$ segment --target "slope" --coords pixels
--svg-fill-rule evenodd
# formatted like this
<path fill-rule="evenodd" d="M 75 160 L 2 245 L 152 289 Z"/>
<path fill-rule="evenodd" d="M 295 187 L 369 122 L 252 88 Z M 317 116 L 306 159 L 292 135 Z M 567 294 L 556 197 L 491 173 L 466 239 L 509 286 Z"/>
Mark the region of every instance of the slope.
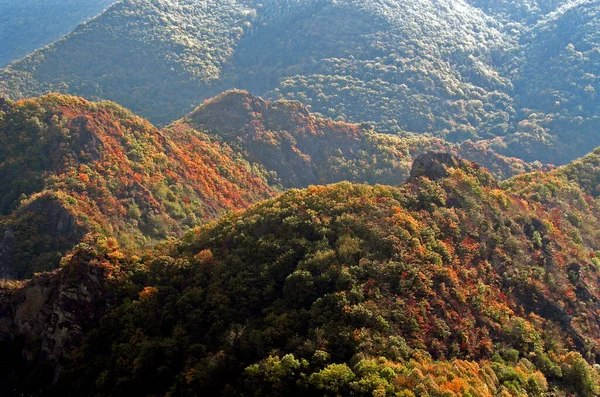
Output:
<path fill-rule="evenodd" d="M 368 124 L 353 124 L 332 120 L 310 112 L 306 106 L 296 101 L 280 100 L 273 102 L 252 95 L 244 91 L 235 90 L 223 93 L 201 105 L 186 117 L 176 122 L 172 126 L 185 126 L 204 132 L 234 148 L 253 164 L 257 164 L 269 172 L 271 183 L 287 188 L 306 187 L 311 184 L 327 184 L 345 180 L 360 183 L 398 185 L 405 182 L 408 178 L 413 159 L 420 154 L 429 150 L 446 151 L 477 161 L 489 168 L 497 177 L 502 179 L 540 167 L 517 159 L 500 156 L 475 143 L 450 144 L 441 139 L 412 136 L 402 138 L 378 133 Z"/>
<path fill-rule="evenodd" d="M 484 141 L 488 150 L 511 157 L 560 165 L 580 156 L 600 142 L 597 135 L 597 30 L 597 1 L 463 1 L 321 0 L 309 2 L 289 0 L 247 1 L 221 0 L 217 3 L 186 0 L 167 1 L 129 0 L 119 3 L 58 42 L 0 70 L 0 93 L 14 99 L 55 91 L 117 101 L 161 126 L 185 115 L 204 100 L 232 88 L 246 89 L 269 100 L 295 99 L 329 118 L 371 123 L 380 132 L 407 135 L 406 131 L 440 137 L 451 142 Z"/>
<path fill-rule="evenodd" d="M 159 131 L 150 124 L 115 104 L 106 102 L 92 103 L 76 97 L 53 95 L 14 103 L 4 102 L 0 111 L 0 178 L 6 182 L 0 187 L 0 233 L 0 278 L 28 278 L 32 273 L 56 267 L 62 255 L 89 234 L 113 237 L 126 249 L 138 249 L 164 238 L 179 236 L 183 230 L 215 218 L 232 209 L 241 209 L 282 189 L 349 180 L 362 183 L 399 185 L 408 178 L 412 159 L 421 152 L 432 149 L 449 151 L 483 159 L 492 167 L 497 175 L 505 178 L 534 168 L 518 160 L 494 155 L 474 144 L 448 145 L 439 139 L 419 138 L 404 139 L 375 133 L 369 126 L 337 122 L 310 114 L 306 107 L 296 102 L 280 101 L 272 103 L 239 91 L 225 93 L 201 106 L 187 117 Z"/>
<path fill-rule="evenodd" d="M 96 249 L 104 268 L 126 276 L 112 289 L 119 302 L 87 337 L 75 355 L 66 348 L 60 381 L 49 393 L 88 395 L 170 394 L 175 395 L 219 394 L 240 395 L 457 395 L 565 395 L 594 396 L 599 392 L 598 373 L 585 361 L 598 362 L 598 299 L 598 238 L 577 239 L 578 226 L 559 214 L 552 205 L 522 199 L 527 193 L 507 192 L 480 166 L 442 154 L 427 154 L 416 161 L 410 182 L 402 187 L 373 187 L 344 183 L 289 192 L 186 234 L 183 239 L 160 246 L 154 257 L 128 258 L 107 247 Z M 570 198 L 586 216 L 580 220 L 587 226 L 598 224 L 598 202 L 572 184 Z M 27 290 L 27 285 L 4 290 L 5 311 L 15 309 L 9 300 Z M 27 334 L 11 331 L 10 324 L 4 328 L 7 335 L 19 335 L 28 343 Z M 534 177 L 552 182 L 553 174 L 538 173 Z M 41 387 L 39 377 L 25 387 Z"/>
<path fill-rule="evenodd" d="M 383 132 L 397 131 L 429 132 L 456 140 L 489 135 L 492 128 L 500 128 L 511 116 L 509 108 L 510 100 L 506 94 L 510 83 L 499 75 L 494 65 L 510 43 L 485 15 L 462 1 L 454 2 L 415 1 L 401 2 L 384 0 L 358 1 L 347 0 L 334 2 L 322 1 L 310 6 L 300 2 L 281 1 L 262 8 L 258 14 L 256 27 L 243 38 L 231 62 L 236 78 L 234 85 L 260 94 L 268 91 L 267 97 L 297 99 L 329 117 L 341 117 L 350 121 L 373 121 Z"/>
<path fill-rule="evenodd" d="M 533 24 L 561 6 L 570 0 L 467 0 L 468 3 L 483 10 L 488 14 L 499 18 L 509 25 L 504 28 L 512 29 L 516 29 L 525 27 L 529 24 Z M 520 27 L 514 24 L 516 23 L 522 24 Z"/>
<path fill-rule="evenodd" d="M 91 99 L 111 99 L 156 122 L 164 124 L 188 112 L 202 94 L 202 88 L 219 78 L 222 65 L 231 54 L 234 43 L 238 41 L 250 10 L 234 0 L 205 1 L 181 0 L 174 1 L 126 0 L 116 4 L 98 17 L 80 26 L 60 41 L 10 65 L 0 76 L 0 94 L 4 88 L 12 99 L 35 96 L 52 91 L 74 94 Z"/>
<path fill-rule="evenodd" d="M 12 61 L 19 59 L 38 49 L 55 41 L 72 30 L 80 23 L 99 14 L 117 0 L 65 0 L 57 1 L 23 0 L 18 1 L 2 0 L 0 4 L 0 67 L 4 67 Z"/>
<path fill-rule="evenodd" d="M 188 0 L 166 1 L 128 0 L 117 5 L 57 43 L 9 66 L 0 76 L 8 96 L 14 99 L 43 93 L 49 90 L 117 101 L 154 122 L 163 124 L 185 114 L 190 106 L 227 88 L 243 88 L 274 99 L 284 97 L 301 101 L 329 117 L 343 117 L 351 121 L 373 121 L 384 131 L 432 132 L 456 140 L 500 135 L 506 132 L 506 124 L 513 115 L 507 93 L 510 83 L 497 73 L 495 65 L 510 42 L 483 13 L 461 1 L 420 1 L 398 2 L 387 0 L 306 2 L 282 0 L 271 0 L 266 2 L 221 0 L 216 4 Z"/>
<path fill-rule="evenodd" d="M 600 54 L 598 50 L 600 43 L 598 24 L 600 12 L 600 1 L 573 1 L 560 8 L 534 27 L 523 40 L 524 44 L 521 56 L 522 63 L 518 71 L 515 81 L 516 100 L 522 110 L 521 119 L 514 138 L 508 140 L 509 151 L 520 158 L 529 159 L 535 158 L 547 162 L 560 163 L 562 159 L 581 157 L 600 142 L 598 131 L 600 107 L 596 93 L 600 88 Z"/>
<path fill-rule="evenodd" d="M 29 276 L 34 272 L 55 267 L 63 253 L 89 233 L 113 236 L 126 248 L 141 248 L 159 239 L 181 235 L 182 230 L 214 218 L 229 210 L 242 208 L 260 199 L 268 197 L 273 191 L 257 171 L 253 171 L 225 145 L 213 144 L 209 136 L 187 129 L 172 129 L 167 137 L 146 121 L 111 102 L 91 103 L 76 97 L 49 95 L 40 98 L 5 104 L 0 111 L 0 179 L 4 181 L 0 187 L 0 199 L 4 239 L 2 243 L 0 268 L 11 267 L 10 276 Z"/>

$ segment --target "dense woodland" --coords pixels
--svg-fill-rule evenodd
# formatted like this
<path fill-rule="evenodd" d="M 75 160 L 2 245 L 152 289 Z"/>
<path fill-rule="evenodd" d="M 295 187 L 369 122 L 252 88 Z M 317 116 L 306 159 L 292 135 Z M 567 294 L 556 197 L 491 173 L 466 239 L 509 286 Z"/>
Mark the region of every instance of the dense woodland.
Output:
<path fill-rule="evenodd" d="M 441 139 L 414 136 L 402 138 L 393 135 L 378 133 L 370 124 L 352 124 L 332 120 L 309 112 L 307 107 L 298 102 L 282 100 L 269 102 L 240 90 L 226 92 L 204 103 L 187 116 L 172 125 L 184 125 L 206 133 L 232 147 L 253 164 L 258 163 L 269 172 L 267 177 L 271 183 L 287 188 L 344 181 L 363 183 L 397 185 L 407 180 L 414 156 L 427 151 L 444 151 L 456 154 L 484 165 L 497 177 L 502 179 L 531 170 L 543 168 L 542 164 L 530 164 L 518 159 L 497 155 L 485 145 L 469 142 L 454 145 Z"/>
<path fill-rule="evenodd" d="M 0 186 L 0 224 L 9 234 L 0 253 L 0 271 L 3 277 L 29 278 L 34 272 L 56 268 L 63 254 L 88 235 L 108 235 L 116 238 L 122 248 L 132 250 L 148 247 L 166 238 L 181 236 L 183 231 L 216 218 L 231 210 L 240 209 L 289 188 L 344 181 L 398 185 L 407 180 L 414 156 L 428 150 L 444 150 L 485 162 L 497 176 L 504 178 L 537 168 L 521 161 L 492 154 L 484 148 L 473 145 L 451 145 L 440 140 L 423 138 L 403 139 L 374 132 L 369 126 L 337 122 L 313 115 L 300 103 L 284 101 L 270 103 L 241 91 L 226 93 L 202 105 L 187 117 L 161 130 L 112 102 L 93 103 L 76 97 L 53 95 L 3 105 L 0 118 L 0 178 L 8 182 Z"/>
<path fill-rule="evenodd" d="M 561 164 L 583 155 L 598 142 L 595 92 L 598 88 L 598 0 L 548 1 L 472 1 L 318 0 L 314 1 L 272 0 L 166 1 L 124 0 L 56 43 L 10 65 L 0 73 L 0 92 L 14 100 L 55 90 L 94 99 L 111 99 L 163 126 L 191 111 L 193 107 L 227 89 L 242 88 L 270 99 L 295 99 L 330 118 L 371 123 L 381 132 L 404 135 L 413 133 L 437 136 L 452 142 L 481 141 L 490 151 L 531 161 Z"/>
<path fill-rule="evenodd" d="M 29 53 L 0 71 L 0 396 L 211 396 L 600 397 L 600 146 L 600 110 L 595 92 L 600 89 L 600 0 L 157 0 L 17 2 L 0 0 L 0 65 Z"/>
<path fill-rule="evenodd" d="M 0 199 L 3 229 L 15 234 L 14 246 L 0 258 L 4 273 L 17 278 L 30 277 L 32 272 L 51 269 L 57 266 L 61 256 L 88 234 L 110 235 L 116 238 L 123 248 L 142 248 L 165 238 L 180 236 L 183 230 L 215 218 L 229 210 L 243 208 L 274 193 L 258 170 L 254 170 L 226 145 L 214 144 L 209 136 L 187 128 L 171 128 L 167 136 L 149 123 L 116 104 L 107 102 L 91 103 L 80 98 L 54 95 L 7 105 L 0 114 L 0 178 L 7 182 L 0 187 Z"/>
<path fill-rule="evenodd" d="M 13 61 L 20 59 L 34 51 L 57 40 L 61 37 L 69 33 L 78 25 L 86 20 L 99 14 L 116 0 L 0 0 L 0 67 L 4 67 Z"/>
<path fill-rule="evenodd" d="M 81 244 L 63 260 L 62 269 L 52 275 L 41 275 L 26 284 L 5 286 L 2 311 L 23 310 L 29 290 L 64 288 L 90 274 L 97 274 L 96 311 L 103 311 L 74 354 L 58 358 L 47 342 L 54 339 L 53 329 L 42 331 L 36 342 L 24 337 L 22 349 L 36 352 L 62 368 L 58 382 L 48 390 L 55 368 L 37 365 L 34 373 L 25 363 L 3 372 L 3 383 L 27 392 L 86 395 L 323 395 L 486 396 L 599 395 L 599 374 L 591 365 L 600 353 L 597 282 L 600 269 L 600 246 L 597 227 L 598 201 L 588 192 L 597 176 L 600 153 L 594 153 L 579 162 L 548 173 L 540 172 L 516 177 L 500 184 L 478 165 L 446 155 L 425 155 L 416 161 L 410 181 L 401 187 L 355 185 L 348 183 L 292 191 L 189 232 L 182 239 L 159 245 L 154 252 L 139 257 L 122 254 L 114 241 Z M 56 302 L 50 298 L 41 305 L 73 305 L 73 295 Z M 74 319 L 56 325 L 65 329 Z"/>

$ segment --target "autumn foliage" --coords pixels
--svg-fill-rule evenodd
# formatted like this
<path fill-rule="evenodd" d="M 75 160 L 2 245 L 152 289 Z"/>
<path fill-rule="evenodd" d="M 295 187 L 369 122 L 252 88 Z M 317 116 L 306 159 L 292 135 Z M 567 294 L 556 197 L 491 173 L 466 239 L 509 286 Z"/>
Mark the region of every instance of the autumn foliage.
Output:
<path fill-rule="evenodd" d="M 215 145 L 208 136 L 189 129 L 171 128 L 167 136 L 146 121 L 110 102 L 91 103 L 79 98 L 49 94 L 38 99 L 25 100 L 12 104 L 7 112 L 0 113 L 0 178 L 6 182 L 0 188 L 0 209 L 5 218 L 5 228 L 13 229 L 20 244 L 17 255 L 28 257 L 20 260 L 14 276 L 21 277 L 35 271 L 51 269 L 56 259 L 48 258 L 32 268 L 30 262 L 38 254 L 27 255 L 32 247 L 44 244 L 44 235 L 61 233 L 61 222 L 68 218 L 70 223 L 64 229 L 78 228 L 84 232 L 115 236 L 123 248 L 130 249 L 146 247 L 160 239 L 180 236 L 185 229 L 213 219 L 229 210 L 241 209 L 256 201 L 270 196 L 273 192 L 262 176 L 252 171 L 244 160 L 236 157 L 227 145 Z M 34 221 L 27 218 L 41 216 L 50 222 L 41 235 L 32 230 Z M 44 206 L 37 205 L 41 200 L 54 201 L 64 214 L 44 212 Z M 55 245 L 58 257 L 81 239 L 79 235 L 69 239 L 70 244 Z"/>
<path fill-rule="evenodd" d="M 558 203 L 523 200 L 528 194 L 518 187 L 520 179 L 530 177 L 551 184 L 563 170 L 521 177 L 499 185 L 485 170 L 465 161 L 444 162 L 446 177 L 431 179 L 425 163 L 422 174 L 401 187 L 368 186 L 343 183 L 292 191 L 189 232 L 180 240 L 161 245 L 154 255 L 139 259 L 134 275 L 123 291 L 126 296 L 84 344 L 58 387 L 64 393 L 126 395 L 133 392 L 181 395 L 232 393 L 242 395 L 349 395 L 540 396 L 547 392 L 593 396 L 599 392 L 598 373 L 591 365 L 600 352 L 598 339 L 597 240 L 579 239 L 568 216 L 558 216 Z M 582 225 L 596 223 L 595 200 L 572 184 L 568 199 L 581 200 Z"/>

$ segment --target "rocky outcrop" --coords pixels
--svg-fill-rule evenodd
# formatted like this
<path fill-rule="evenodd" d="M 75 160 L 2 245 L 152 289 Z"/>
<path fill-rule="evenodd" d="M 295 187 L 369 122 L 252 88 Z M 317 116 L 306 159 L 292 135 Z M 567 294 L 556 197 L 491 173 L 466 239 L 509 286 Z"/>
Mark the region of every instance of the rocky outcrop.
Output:
<path fill-rule="evenodd" d="M 14 269 L 12 265 L 14 263 L 16 250 L 15 251 L 16 242 L 14 232 L 11 228 L 7 228 L 4 232 L 2 240 L 0 243 L 0 279 L 12 279 L 16 277 Z"/>
<path fill-rule="evenodd" d="M 8 101 L 5 98 L 1 97 L 0 98 L 0 112 L 8 112 L 10 109 L 10 105 Z"/>
<path fill-rule="evenodd" d="M 426 177 L 432 180 L 437 180 L 445 178 L 448 176 L 448 168 L 458 168 L 464 160 L 462 160 L 448 153 L 438 152 L 428 152 L 419 156 L 414 160 L 410 175 L 411 180 L 420 177 Z"/>
<path fill-rule="evenodd" d="M 446 178 L 450 175 L 450 169 L 459 169 L 466 174 L 476 178 L 482 186 L 497 187 L 498 183 L 488 171 L 475 163 L 455 156 L 445 152 L 428 152 L 418 156 L 414 161 L 410 174 L 410 181 L 414 181 L 421 177 L 425 177 L 435 181 Z"/>
<path fill-rule="evenodd" d="M 36 272 L 54 270 L 58 266 L 58 262 L 62 256 L 73 248 L 88 233 L 87 229 L 79 224 L 74 214 L 66 208 L 58 198 L 51 194 L 42 194 L 17 210 L 3 226 L 0 230 L 0 268 L 0 278 L 17 279 L 29 278 Z"/>
<path fill-rule="evenodd" d="M 22 361 L 24 365 L 35 363 L 36 367 L 49 369 L 46 376 L 56 379 L 73 350 L 80 345 L 87 332 L 94 327 L 113 302 L 115 280 L 119 278 L 118 271 L 99 258 L 91 248 L 77 250 L 64 267 L 51 273 L 42 273 L 12 289 L 0 288 L 0 344 L 20 347 L 20 357 L 14 358 Z M 0 373 L 0 384 L 7 380 Z"/>

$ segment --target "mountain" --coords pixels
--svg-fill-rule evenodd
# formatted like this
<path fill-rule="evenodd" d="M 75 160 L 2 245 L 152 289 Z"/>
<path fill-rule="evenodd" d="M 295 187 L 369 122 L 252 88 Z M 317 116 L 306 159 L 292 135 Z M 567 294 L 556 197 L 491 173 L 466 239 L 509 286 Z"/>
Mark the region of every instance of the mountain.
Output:
<path fill-rule="evenodd" d="M 99 16 L 81 25 L 61 40 L 10 65 L 0 76 L 0 83 L 12 99 L 34 96 L 51 91 L 73 94 L 91 99 L 110 99 L 153 121 L 164 125 L 188 113 L 210 85 L 219 78 L 222 66 L 230 56 L 251 14 L 250 9 L 234 0 L 203 1 L 191 0 L 126 0 L 117 3 Z"/>
<path fill-rule="evenodd" d="M 165 396 L 497 396 L 599 396 L 600 390 L 600 152 L 598 130 L 599 0 L 141 0 L 121 0 L 62 38 L 0 69 L 0 395 Z M 93 9 L 69 2 L 62 6 L 79 9 L 23 35 L 24 42 L 36 36 L 39 29 L 79 18 Z M 20 24 L 15 6 L 0 32 Z M 43 9 L 26 13 L 36 19 Z M 18 7 L 36 6 L 28 0 Z"/>
<path fill-rule="evenodd" d="M 310 2 L 290 0 L 221 0 L 215 2 L 184 0 L 169 1 L 130 0 L 119 2 L 54 44 L 33 53 L 0 71 L 0 93 L 14 100 L 53 91 L 74 94 L 92 99 L 111 99 L 162 126 L 184 116 L 203 101 L 231 88 L 245 89 L 269 100 L 292 99 L 327 117 L 356 123 L 369 122 L 380 132 L 405 135 L 409 132 L 439 137 L 451 142 L 482 141 L 490 150 L 511 157 L 560 165 L 581 156 L 600 143 L 595 130 L 598 110 L 595 95 L 598 64 L 594 54 L 597 45 L 597 0 L 575 1 L 471 1 L 319 0 Z"/>
<path fill-rule="evenodd" d="M 67 34 L 84 21 L 99 14 L 117 0 L 66 0 L 58 1 L 24 0 L 15 1 L 11 0 L 1 0 L 0 5 L 0 67 L 4 67 L 11 62 L 21 58 L 36 50 L 57 40 L 62 36 Z"/>
<path fill-rule="evenodd" d="M 438 138 L 416 137 L 401 137 L 376 132 L 370 124 L 354 124 L 332 120 L 310 112 L 306 106 L 296 101 L 279 100 L 274 102 L 268 101 L 244 91 L 236 90 L 225 92 L 207 101 L 173 125 L 201 131 L 233 148 L 252 164 L 257 164 L 268 172 L 270 183 L 285 188 L 299 188 L 314 184 L 325 184 L 346 181 L 375 184 L 399 185 L 408 179 L 413 159 L 421 153 L 432 150 L 449 152 L 479 162 L 489 168 L 496 177 L 503 179 L 541 167 L 540 165 L 528 164 L 520 160 L 497 155 L 482 145 L 471 142 L 459 144 L 450 144 Z"/>
<path fill-rule="evenodd" d="M 598 201 L 584 192 L 576 177 L 595 172 L 597 153 L 565 168 L 519 176 L 500 184 L 486 171 L 475 164 L 446 154 L 428 153 L 416 159 L 409 182 L 399 187 L 355 185 L 348 182 L 293 190 L 190 232 L 181 239 L 160 245 L 154 253 L 135 258 L 119 252 L 116 246 L 81 247 L 65 259 L 65 268 L 23 284 L 5 285 L 0 294 L 2 343 L 17 353 L 2 358 L 1 384 L 26 393 L 80 395 L 362 395 L 521 395 L 598 396 L 600 375 L 589 363 L 598 360 L 598 301 L 599 241 L 593 234 L 578 234 L 598 224 Z M 58 329 L 51 327 L 38 334 L 28 331 L 46 323 L 50 312 L 83 307 L 97 300 L 98 306 L 78 329 L 75 314 Z M 84 274 L 93 274 L 80 285 L 99 285 L 92 295 L 79 291 L 64 298 L 55 296 L 63 283 L 67 291 Z M 59 344 L 71 330 L 81 343 Z M 558 204 L 571 211 L 564 216 Z M 33 359 L 39 362 L 31 373 Z"/>
<path fill-rule="evenodd" d="M 362 183 L 399 185 L 408 179 L 412 158 L 427 150 L 442 150 L 482 159 L 503 179 L 535 168 L 521 161 L 496 155 L 474 145 L 448 145 L 438 139 L 421 138 L 405 139 L 376 133 L 368 126 L 337 122 L 313 115 L 302 104 L 287 101 L 269 102 L 241 91 L 231 91 L 206 102 L 185 118 L 160 130 L 120 106 L 109 102 L 92 103 L 80 98 L 54 94 L 18 102 L 3 102 L 0 111 L 0 180 L 5 181 L 0 189 L 0 274 L 4 278 L 28 278 L 35 272 L 54 269 L 64 254 L 81 241 L 94 241 L 98 235 L 112 237 L 126 250 L 138 250 L 170 237 L 180 237 L 184 230 L 215 219 L 230 210 L 241 209 L 284 189 L 347 180 Z"/>
<path fill-rule="evenodd" d="M 468 3 L 485 11 L 487 14 L 492 15 L 507 23 L 506 29 L 510 29 L 519 28 L 514 23 L 527 25 L 537 22 L 548 14 L 554 11 L 562 5 L 569 2 L 569 0 L 468 0 Z"/>
<path fill-rule="evenodd" d="M 578 158 L 600 143 L 600 136 L 597 128 L 600 123 L 600 102 L 595 94 L 600 88 L 600 56 L 598 49 L 600 42 L 598 24 L 600 13 L 600 1 L 574 1 L 568 3 L 535 26 L 524 40 L 527 44 L 523 48 L 521 65 L 514 83 L 517 99 L 522 109 L 522 121 L 518 124 L 516 132 L 508 144 L 511 154 L 527 160 L 535 158 L 545 162 L 557 163 L 562 158 Z"/>
<path fill-rule="evenodd" d="M 485 15 L 462 1 L 404 1 L 377 0 L 362 2 L 347 0 L 334 2 L 322 1 L 310 6 L 302 2 L 283 2 L 279 8 L 265 6 L 258 13 L 254 29 L 244 36 L 231 61 L 233 85 L 260 94 L 267 91 L 267 97 L 297 99 L 311 106 L 312 110 L 333 117 L 341 117 L 351 121 L 373 121 L 381 131 L 430 132 L 456 141 L 489 135 L 491 127 L 501 129 L 510 116 L 510 99 L 506 92 L 510 83 L 495 70 L 494 64 L 511 43 Z"/>
<path fill-rule="evenodd" d="M 213 219 L 229 210 L 243 208 L 274 193 L 258 170 L 253 170 L 226 145 L 214 144 L 207 135 L 184 128 L 171 128 L 166 134 L 124 108 L 109 102 L 92 103 L 76 97 L 48 95 L 40 98 L 4 104 L 0 112 L 0 180 L 4 181 L 0 187 L 1 221 L 4 237 L 0 244 L 0 268 L 4 276 L 30 277 L 33 272 L 55 268 L 63 254 L 89 234 L 115 237 L 124 248 L 135 249 L 147 246 L 165 238 L 180 236 L 185 229 Z"/>

